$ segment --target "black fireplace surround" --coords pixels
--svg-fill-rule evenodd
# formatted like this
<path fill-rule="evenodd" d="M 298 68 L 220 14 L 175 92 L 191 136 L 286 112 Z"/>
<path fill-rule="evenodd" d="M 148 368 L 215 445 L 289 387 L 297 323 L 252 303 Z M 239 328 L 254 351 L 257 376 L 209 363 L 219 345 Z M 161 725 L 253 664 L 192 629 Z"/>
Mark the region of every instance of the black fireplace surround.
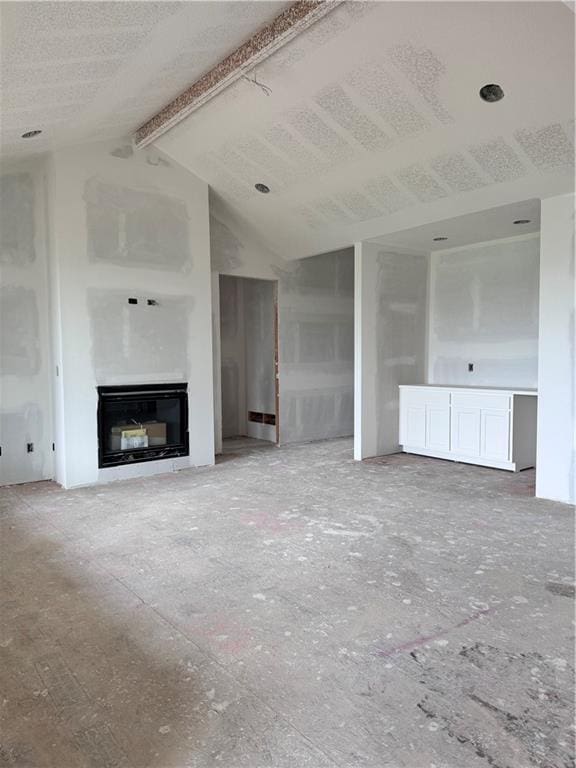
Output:
<path fill-rule="evenodd" d="M 187 384 L 163 384 L 128 386 L 98 386 L 98 455 L 100 468 L 109 467 L 189 455 L 188 412 Z"/>

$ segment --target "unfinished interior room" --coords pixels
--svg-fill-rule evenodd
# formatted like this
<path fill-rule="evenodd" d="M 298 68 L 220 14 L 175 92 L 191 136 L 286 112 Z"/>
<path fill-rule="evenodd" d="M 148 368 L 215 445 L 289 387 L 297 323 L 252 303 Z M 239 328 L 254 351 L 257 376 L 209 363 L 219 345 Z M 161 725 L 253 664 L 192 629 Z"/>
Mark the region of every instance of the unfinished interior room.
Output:
<path fill-rule="evenodd" d="M 574 768 L 574 513 L 576 498 L 576 293 L 574 248 L 575 8 L 571 1 L 251 0 L 0 1 L 0 706 L 0 765 L 22 768 Z"/>

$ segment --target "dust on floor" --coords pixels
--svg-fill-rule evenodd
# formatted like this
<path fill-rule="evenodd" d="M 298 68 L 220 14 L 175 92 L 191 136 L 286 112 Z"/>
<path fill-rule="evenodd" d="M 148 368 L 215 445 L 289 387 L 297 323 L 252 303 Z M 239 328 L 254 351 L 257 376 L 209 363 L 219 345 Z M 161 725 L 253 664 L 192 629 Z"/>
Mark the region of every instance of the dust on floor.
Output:
<path fill-rule="evenodd" d="M 45 483 L 2 489 L 2 623 L 0 684 L 3 716 L 0 764 L 43 768 L 433 768 L 567 768 L 573 764 L 573 509 L 532 497 L 533 472 L 517 474 L 404 455 L 355 464 L 349 439 L 280 448 L 239 446 L 215 467 L 70 491 Z"/>

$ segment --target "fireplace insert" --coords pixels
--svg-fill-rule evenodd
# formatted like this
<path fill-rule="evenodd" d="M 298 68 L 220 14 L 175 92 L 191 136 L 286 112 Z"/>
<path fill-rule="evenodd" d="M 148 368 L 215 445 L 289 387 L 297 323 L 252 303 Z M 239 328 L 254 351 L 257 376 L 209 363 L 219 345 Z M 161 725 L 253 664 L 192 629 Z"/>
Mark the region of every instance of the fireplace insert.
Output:
<path fill-rule="evenodd" d="M 98 418 L 99 468 L 189 455 L 187 384 L 161 384 L 157 385 L 113 386 L 98 387 Z"/>

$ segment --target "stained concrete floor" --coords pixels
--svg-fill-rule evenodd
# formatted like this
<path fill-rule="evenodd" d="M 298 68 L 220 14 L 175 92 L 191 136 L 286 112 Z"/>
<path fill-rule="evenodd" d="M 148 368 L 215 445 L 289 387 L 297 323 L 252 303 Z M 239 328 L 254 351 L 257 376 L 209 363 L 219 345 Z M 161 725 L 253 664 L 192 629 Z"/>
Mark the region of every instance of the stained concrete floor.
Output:
<path fill-rule="evenodd" d="M 404 455 L 354 464 L 349 439 L 281 448 L 245 448 L 225 455 L 216 467 L 71 491 L 44 482 L 2 490 L 2 623 L 0 684 L 3 720 L 0 764 L 44 768 L 345 768 L 514 768 L 518 767 L 567 768 L 572 764 L 573 608 L 573 509 L 532 498 L 533 473 L 508 473 Z"/>

